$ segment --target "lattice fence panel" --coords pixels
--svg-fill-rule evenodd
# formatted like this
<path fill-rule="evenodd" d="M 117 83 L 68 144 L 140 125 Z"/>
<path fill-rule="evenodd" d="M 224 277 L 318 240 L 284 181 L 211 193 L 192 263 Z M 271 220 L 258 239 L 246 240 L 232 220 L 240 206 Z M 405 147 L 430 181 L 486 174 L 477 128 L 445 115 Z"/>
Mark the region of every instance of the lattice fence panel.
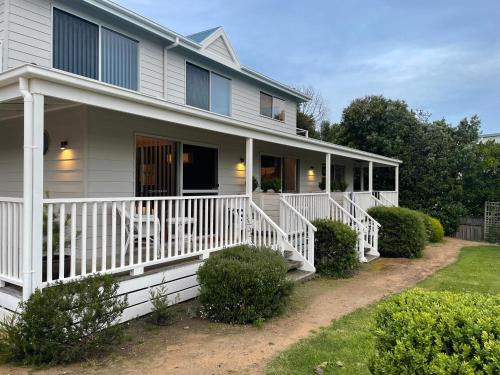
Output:
<path fill-rule="evenodd" d="M 488 235 L 491 230 L 499 228 L 500 230 L 500 202 L 485 202 L 485 213 L 484 232 L 485 238 L 488 238 Z"/>

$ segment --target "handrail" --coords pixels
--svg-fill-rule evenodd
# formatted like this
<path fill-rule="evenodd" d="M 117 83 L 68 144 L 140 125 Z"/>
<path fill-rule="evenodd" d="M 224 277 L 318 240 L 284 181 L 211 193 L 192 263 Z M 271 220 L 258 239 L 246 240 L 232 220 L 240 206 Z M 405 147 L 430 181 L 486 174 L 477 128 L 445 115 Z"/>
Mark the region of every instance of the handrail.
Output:
<path fill-rule="evenodd" d="M 285 238 L 287 238 L 287 234 L 267 215 L 255 202 L 251 201 L 250 200 L 250 205 L 252 209 L 256 210 L 277 232 Z"/>
<path fill-rule="evenodd" d="M 232 195 L 212 195 L 190 196 L 170 196 L 148 197 L 125 197 L 89 198 L 67 198 L 47 199 L 43 199 L 43 204 L 56 204 L 89 203 L 97 203 L 114 201 L 115 202 L 122 202 L 145 201 L 163 201 L 173 200 L 171 201 L 180 200 L 205 199 L 209 198 L 213 199 L 244 198 L 249 196 L 245 195 L 239 194 L 234 194 Z"/>
<path fill-rule="evenodd" d="M 329 196 L 329 200 L 331 204 L 333 203 L 334 205 L 340 209 L 352 220 L 357 224 L 365 231 L 367 230 L 367 227 L 358 219 L 353 215 L 350 213 L 343 207 L 340 204 L 330 197 Z"/>
<path fill-rule="evenodd" d="M 280 201 L 284 203 L 287 207 L 287 208 L 291 209 L 293 213 L 294 213 L 309 226 L 312 230 L 316 232 L 317 230 L 317 228 L 304 216 L 297 210 L 288 202 L 284 199 L 281 197 L 280 196 Z"/>
<path fill-rule="evenodd" d="M 7 197 L 0 197 L 0 202 L 11 203 L 23 203 L 24 201 L 24 199 L 23 198 Z"/>
<path fill-rule="evenodd" d="M 350 204 L 351 204 L 357 209 L 361 211 L 361 213 L 368 217 L 379 227 L 381 227 L 380 223 L 378 223 L 375 219 L 359 206 L 359 205 L 349 198 L 347 192 L 344 196 L 344 198 L 346 198 Z"/>

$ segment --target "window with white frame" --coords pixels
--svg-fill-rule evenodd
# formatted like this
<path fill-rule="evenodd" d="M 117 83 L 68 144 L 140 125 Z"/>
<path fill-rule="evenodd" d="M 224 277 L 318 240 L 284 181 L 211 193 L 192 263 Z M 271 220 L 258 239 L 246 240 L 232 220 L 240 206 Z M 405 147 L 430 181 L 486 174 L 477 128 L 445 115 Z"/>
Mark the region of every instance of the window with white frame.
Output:
<path fill-rule="evenodd" d="M 231 107 L 231 80 L 217 73 L 208 70 L 188 62 L 186 64 L 186 104 L 195 107 L 228 116 L 230 115 Z"/>
<path fill-rule="evenodd" d="M 54 7 L 53 16 L 53 67 L 65 71 L 94 79 L 99 79 L 107 83 L 133 90 L 138 90 L 138 66 L 139 42 L 109 29 L 88 21 Z"/>
<path fill-rule="evenodd" d="M 283 122 L 285 121 L 285 101 L 281 99 L 265 93 L 260 91 L 260 115 L 267 117 Z"/>

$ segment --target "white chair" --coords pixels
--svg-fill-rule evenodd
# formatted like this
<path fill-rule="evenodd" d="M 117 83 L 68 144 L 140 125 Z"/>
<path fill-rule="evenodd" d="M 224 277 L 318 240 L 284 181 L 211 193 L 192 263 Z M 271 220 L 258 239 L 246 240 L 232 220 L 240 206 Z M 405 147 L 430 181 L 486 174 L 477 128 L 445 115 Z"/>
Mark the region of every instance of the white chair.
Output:
<path fill-rule="evenodd" d="M 154 247 L 155 243 L 154 242 L 155 234 L 157 239 L 155 251 L 159 254 L 159 247 L 161 232 L 160 221 L 156 215 L 150 214 L 142 214 L 141 221 L 138 212 L 130 213 L 130 205 L 127 205 L 124 213 L 119 205 L 117 208 L 120 216 L 125 218 L 125 225 L 126 237 L 125 248 L 128 253 L 129 247 L 132 237 L 138 241 L 139 239 L 139 232 L 141 232 L 141 236 L 140 238 L 143 244 L 150 240 L 150 246 Z M 133 234 L 130 230 L 130 223 L 133 222 Z M 148 222 L 150 226 L 149 235 L 148 237 L 147 228 Z M 142 221 L 142 226 L 141 231 L 138 230 Z"/>

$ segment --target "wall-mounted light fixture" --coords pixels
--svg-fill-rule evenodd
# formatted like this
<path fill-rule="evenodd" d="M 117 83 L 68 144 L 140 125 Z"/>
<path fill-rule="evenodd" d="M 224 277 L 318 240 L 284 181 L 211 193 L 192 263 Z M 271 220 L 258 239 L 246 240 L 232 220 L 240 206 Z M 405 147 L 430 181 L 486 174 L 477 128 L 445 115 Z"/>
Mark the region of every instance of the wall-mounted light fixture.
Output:
<path fill-rule="evenodd" d="M 236 169 L 239 171 L 244 171 L 245 169 L 245 159 L 241 157 L 239 161 L 239 163 L 237 163 Z"/>
<path fill-rule="evenodd" d="M 308 176 L 314 176 L 314 166 L 310 166 L 308 172 Z"/>
<path fill-rule="evenodd" d="M 65 141 L 61 141 L 60 146 L 60 150 L 66 150 L 68 147 L 68 142 L 66 139 Z"/>

